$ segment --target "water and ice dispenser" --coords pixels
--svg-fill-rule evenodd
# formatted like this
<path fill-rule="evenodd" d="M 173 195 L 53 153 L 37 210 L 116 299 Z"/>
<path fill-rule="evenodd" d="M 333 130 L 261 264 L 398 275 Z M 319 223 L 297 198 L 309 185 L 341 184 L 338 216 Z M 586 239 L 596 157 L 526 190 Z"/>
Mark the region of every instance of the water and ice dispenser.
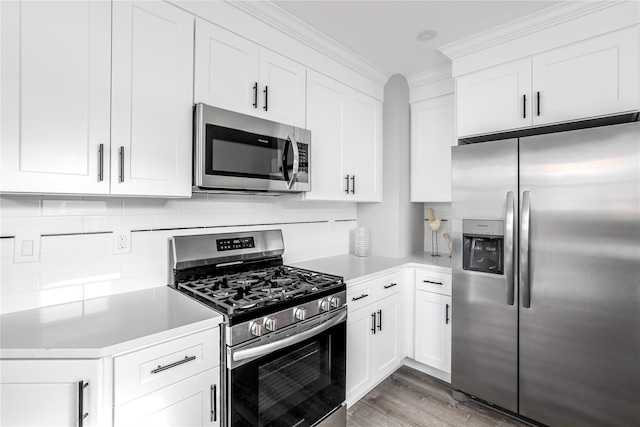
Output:
<path fill-rule="evenodd" d="M 463 219 L 463 269 L 466 270 L 497 274 L 503 274 L 504 268 L 504 221 L 500 220 L 487 220 Z"/>

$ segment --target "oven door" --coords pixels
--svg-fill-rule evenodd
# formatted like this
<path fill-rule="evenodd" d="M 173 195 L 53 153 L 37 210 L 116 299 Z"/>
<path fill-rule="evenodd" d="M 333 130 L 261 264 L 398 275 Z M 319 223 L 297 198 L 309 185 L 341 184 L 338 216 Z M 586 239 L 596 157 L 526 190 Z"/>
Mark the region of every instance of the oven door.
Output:
<path fill-rule="evenodd" d="M 258 342 L 244 348 L 230 350 L 228 367 L 229 425 L 234 427 L 247 426 L 263 427 L 270 426 L 312 426 L 342 405 L 345 400 L 346 332 L 346 307 L 321 317 L 298 325 L 290 331 L 286 331 L 268 343 Z"/>

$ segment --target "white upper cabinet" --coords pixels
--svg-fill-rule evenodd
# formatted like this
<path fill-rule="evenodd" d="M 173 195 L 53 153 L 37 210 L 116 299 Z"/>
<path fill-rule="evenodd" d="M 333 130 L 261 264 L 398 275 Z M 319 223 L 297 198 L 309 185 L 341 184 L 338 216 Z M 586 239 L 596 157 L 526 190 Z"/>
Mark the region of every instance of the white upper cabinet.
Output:
<path fill-rule="evenodd" d="M 342 200 L 358 202 L 373 202 L 382 200 L 382 103 L 322 74 L 309 70 L 307 85 L 307 128 L 312 132 L 311 155 L 311 191 L 305 194 L 306 200 Z"/>
<path fill-rule="evenodd" d="M 560 122 L 637 110 L 639 106 L 639 61 L 638 26 L 626 29 L 556 49 L 534 56 L 532 64 L 534 77 L 532 94 L 537 101 L 539 92 L 539 103 L 536 101 L 536 110 L 532 116 L 534 125 Z"/>
<path fill-rule="evenodd" d="M 15 192 L 173 196 L 191 196 L 191 153 L 193 54 L 193 18 L 187 13 L 164 2 L 53 2 L 26 2 L 2 2 L 2 170 L 0 192 Z"/>
<path fill-rule="evenodd" d="M 422 101 L 411 103 L 411 186 L 410 193 L 412 202 L 451 202 L 451 147 L 457 145 L 454 120 L 455 114 L 453 93 Z"/>
<path fill-rule="evenodd" d="M 109 194 L 109 186 L 110 103 L 111 7 L 109 2 L 26 2 L 1 2 L 1 27 L 1 168 L 0 191 L 58 193 L 78 193 Z"/>
<path fill-rule="evenodd" d="M 194 98 L 196 103 L 202 103 L 299 127 L 305 127 L 306 86 L 306 67 L 283 56 L 209 22 L 198 19 L 196 25 L 195 72 Z"/>
<path fill-rule="evenodd" d="M 135 2 L 115 1 L 113 5 L 113 49 L 112 134 L 111 164 L 118 167 L 112 167 L 111 194 L 132 195 L 140 194 L 164 196 L 191 196 L 191 180 L 193 56 L 193 32 L 194 18 L 189 14 L 167 3 L 161 2 Z"/>
<path fill-rule="evenodd" d="M 458 136 L 464 136 L 476 134 L 489 133 L 501 130 L 522 128 L 531 125 L 531 60 L 527 58 L 486 69 L 456 78 L 457 114 Z"/>
<path fill-rule="evenodd" d="M 529 57 L 458 77 L 456 84 L 457 103 L 458 137 L 512 130 L 525 127 L 572 121 L 634 111 L 640 107 L 638 82 L 639 78 L 638 60 L 639 61 L 638 27 L 634 26 L 551 50 Z"/>

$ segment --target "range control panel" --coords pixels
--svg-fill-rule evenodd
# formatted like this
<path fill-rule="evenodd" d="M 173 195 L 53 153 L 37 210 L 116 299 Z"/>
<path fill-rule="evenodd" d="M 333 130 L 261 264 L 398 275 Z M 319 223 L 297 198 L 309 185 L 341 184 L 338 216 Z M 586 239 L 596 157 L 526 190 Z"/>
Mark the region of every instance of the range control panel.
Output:
<path fill-rule="evenodd" d="M 241 237 L 243 238 L 221 239 L 216 239 L 217 249 L 219 252 L 223 251 L 252 248 L 255 248 L 255 242 L 253 237 Z"/>

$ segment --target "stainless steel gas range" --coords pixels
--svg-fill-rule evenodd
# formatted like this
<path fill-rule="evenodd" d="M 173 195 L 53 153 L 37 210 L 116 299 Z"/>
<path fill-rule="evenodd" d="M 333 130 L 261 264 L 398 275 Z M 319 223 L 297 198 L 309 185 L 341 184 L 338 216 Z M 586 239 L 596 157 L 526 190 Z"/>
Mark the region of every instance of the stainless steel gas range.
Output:
<path fill-rule="evenodd" d="M 346 287 L 341 277 L 283 265 L 284 244 L 281 230 L 259 231 L 202 235 L 177 236 L 170 239 L 171 287 L 223 314 L 224 321 L 221 327 L 221 366 L 223 415 L 222 426 L 293 426 L 344 427 L 346 423 L 345 388 L 346 346 Z"/>

